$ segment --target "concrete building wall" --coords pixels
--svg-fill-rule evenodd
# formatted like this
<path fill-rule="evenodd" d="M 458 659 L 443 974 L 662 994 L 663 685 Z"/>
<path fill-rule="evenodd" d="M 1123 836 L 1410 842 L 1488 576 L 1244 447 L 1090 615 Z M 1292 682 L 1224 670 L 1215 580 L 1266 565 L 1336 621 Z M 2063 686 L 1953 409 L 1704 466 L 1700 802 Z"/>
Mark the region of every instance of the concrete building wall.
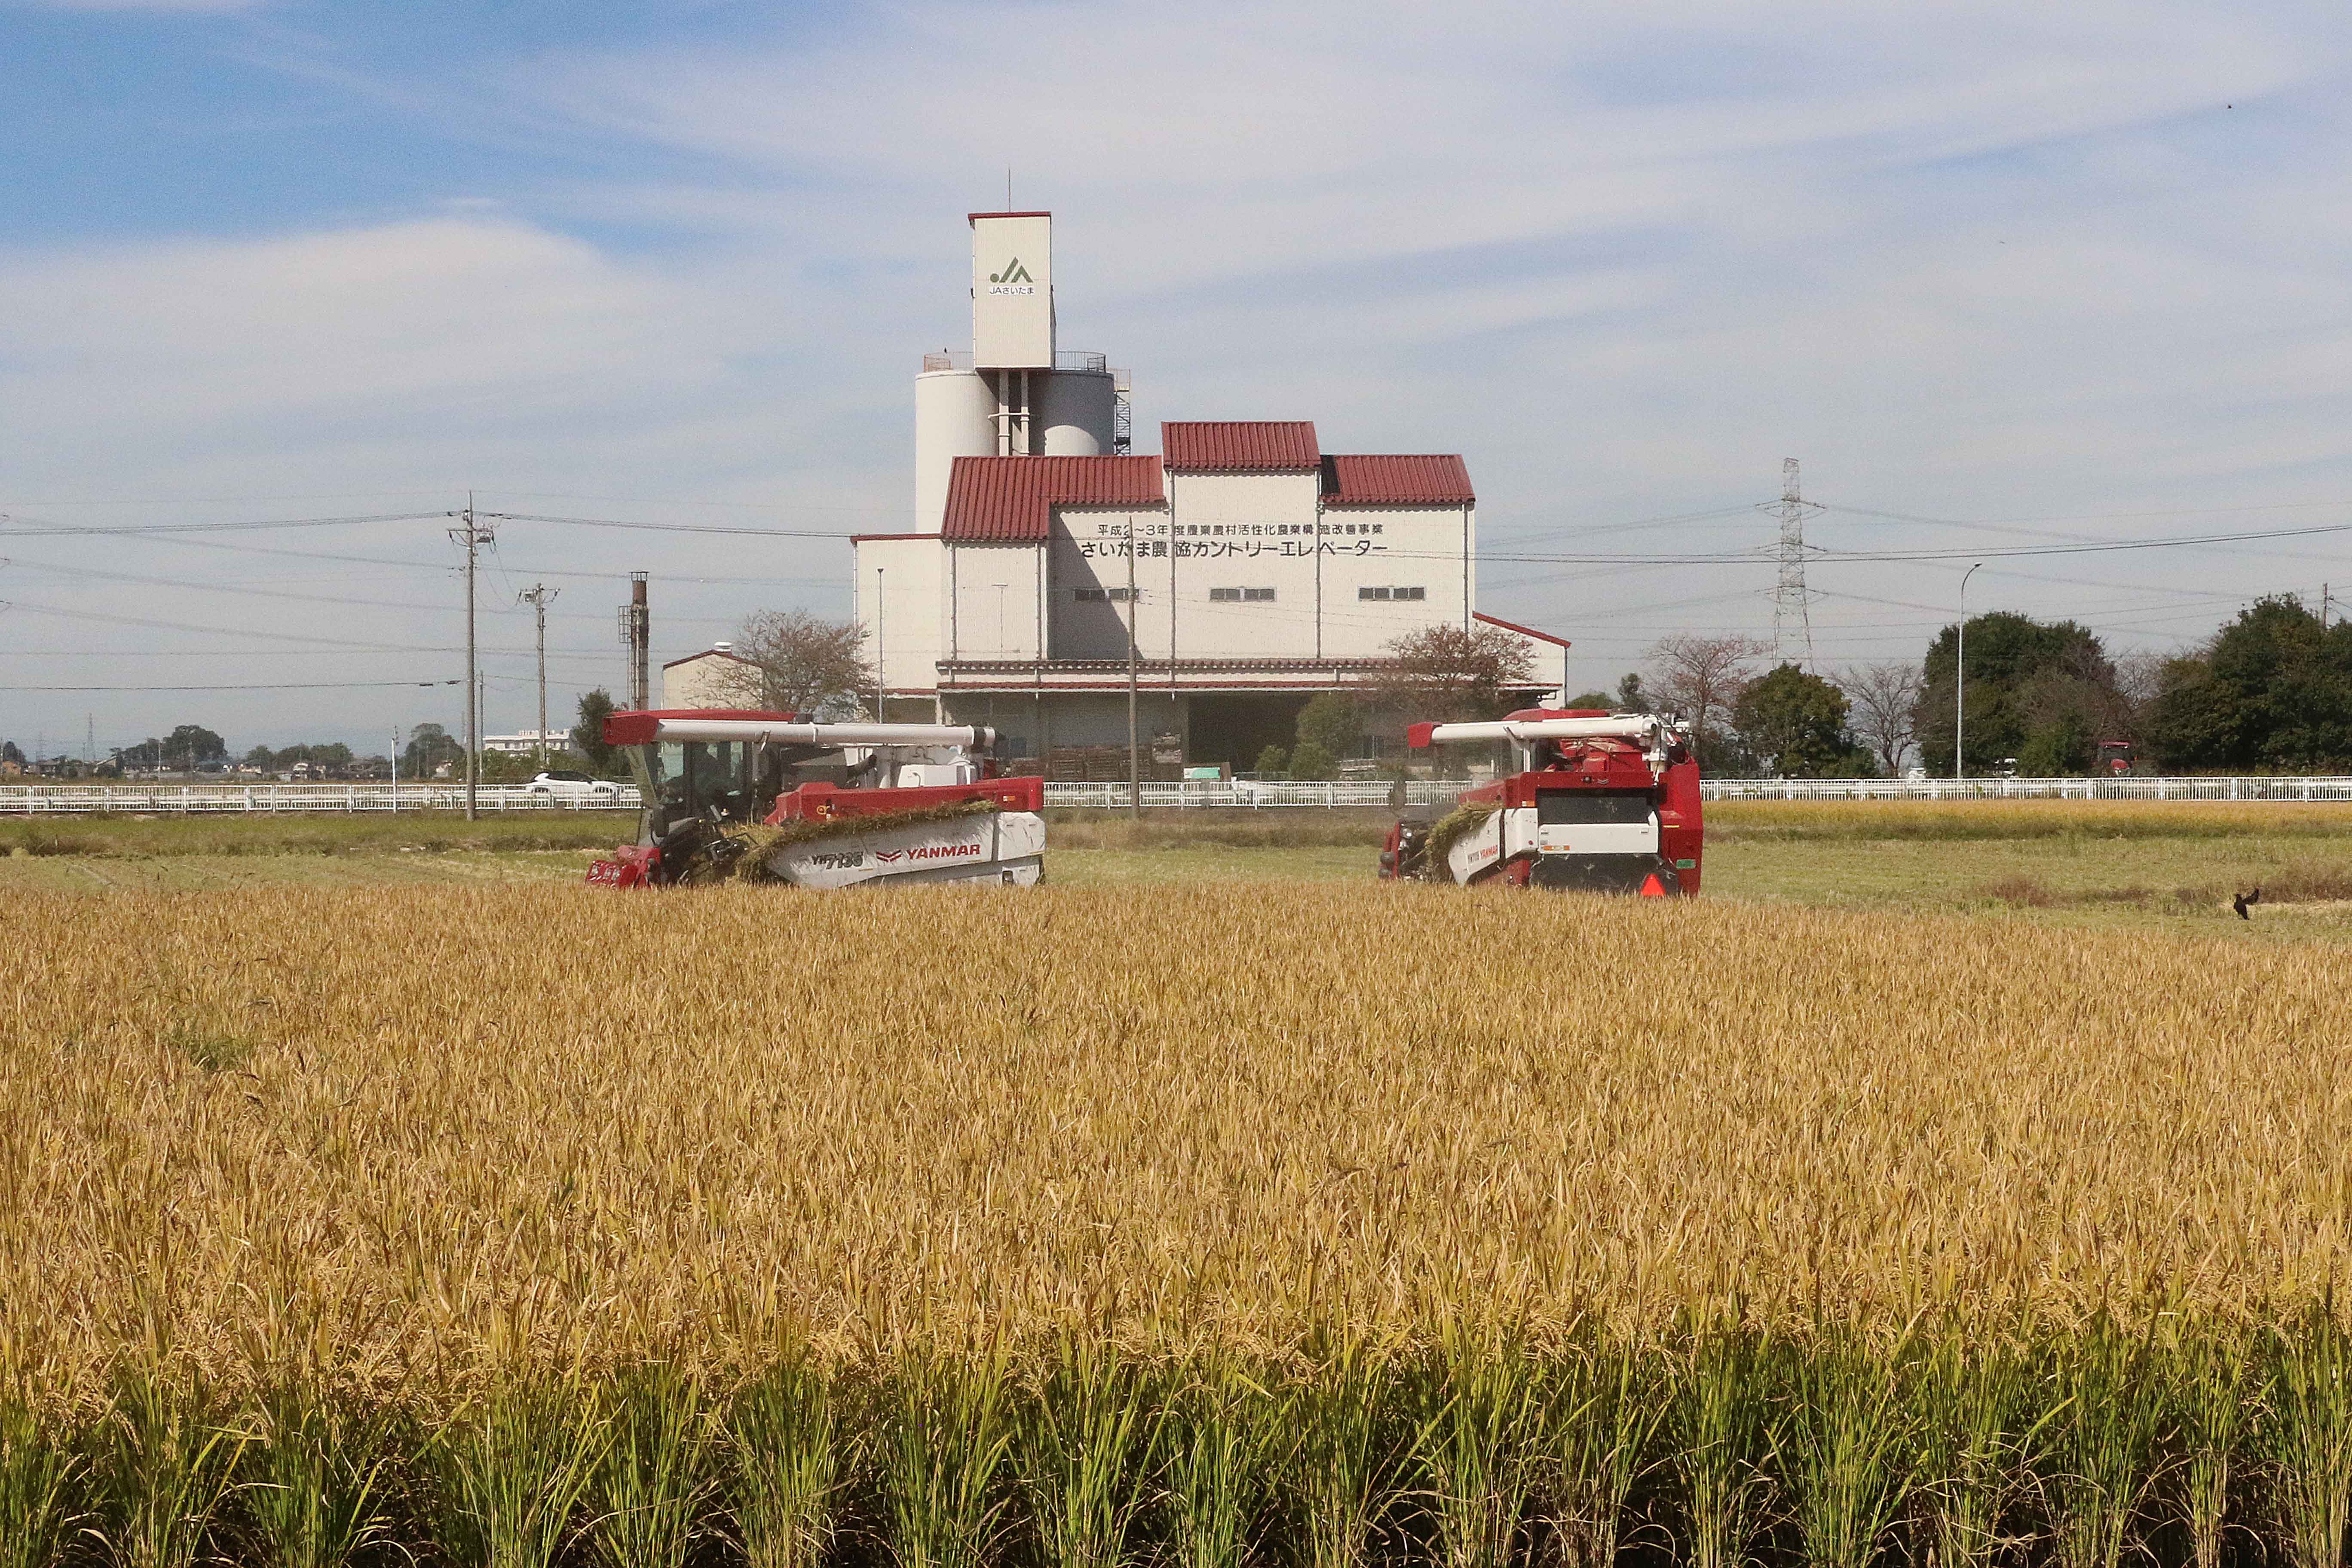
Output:
<path fill-rule="evenodd" d="M 1052 369 L 1055 347 L 1050 216 L 1043 213 L 974 215 L 972 220 L 974 363 L 977 367 Z"/>
<path fill-rule="evenodd" d="M 1130 609 L 1141 607 L 1137 626 L 1138 653 L 1142 658 L 1166 658 L 1166 605 L 1169 578 L 1164 510 L 1063 508 L 1056 510 L 1051 542 L 1047 547 L 1050 658 L 1064 659 L 1125 658 Z M 1129 584 L 1128 549 L 1131 538 L 1140 546 L 1133 579 L 1138 596 L 1132 604 L 1110 595 L 1126 592 Z"/>
<path fill-rule="evenodd" d="M 878 637 L 883 683 L 894 690 L 931 689 L 938 684 L 937 662 L 946 655 L 942 544 L 936 537 L 880 536 L 859 541 L 854 609 L 861 629 L 861 649 L 869 662 L 875 659 Z"/>
<path fill-rule="evenodd" d="M 1047 551 L 1037 545 L 958 543 L 944 547 L 948 563 L 948 658 L 969 659 L 1040 658 L 1046 611 L 1044 576 Z"/>
<path fill-rule="evenodd" d="M 1465 597 L 1464 508 L 1341 508 L 1327 511 L 1324 518 L 1323 589 L 1323 656 L 1362 658 L 1382 656 L 1395 637 L 1435 624 L 1465 625 L 1475 601 Z M 1365 599 L 1366 588 L 1390 591 L 1388 599 Z M 1396 598 L 1395 590 L 1418 588 L 1421 598 Z"/>
<path fill-rule="evenodd" d="M 754 666 L 722 650 L 712 649 L 662 667 L 659 705 L 666 709 L 728 708 L 755 706 L 760 692 Z"/>
<path fill-rule="evenodd" d="M 1316 656 L 1316 565 L 1314 532 L 1320 478 L 1312 472 L 1276 474 L 1175 474 L 1169 476 L 1171 584 L 1178 657 L 1243 658 L 1308 658 Z"/>

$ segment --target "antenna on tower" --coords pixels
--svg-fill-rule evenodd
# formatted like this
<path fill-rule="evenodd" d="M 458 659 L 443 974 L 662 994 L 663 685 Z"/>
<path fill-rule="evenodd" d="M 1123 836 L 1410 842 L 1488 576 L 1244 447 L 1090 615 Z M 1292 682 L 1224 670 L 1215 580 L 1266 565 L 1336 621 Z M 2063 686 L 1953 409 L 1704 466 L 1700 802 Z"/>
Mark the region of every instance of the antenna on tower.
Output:
<path fill-rule="evenodd" d="M 1806 552 L 1801 526 L 1806 514 L 1820 508 L 1801 499 L 1799 459 L 1790 457 L 1783 461 L 1783 490 L 1779 507 L 1781 527 L 1778 553 L 1779 573 L 1774 602 L 1773 636 L 1775 658 L 1811 670 L 1814 658 L 1809 610 L 1811 595 L 1805 582 L 1804 566 Z"/>

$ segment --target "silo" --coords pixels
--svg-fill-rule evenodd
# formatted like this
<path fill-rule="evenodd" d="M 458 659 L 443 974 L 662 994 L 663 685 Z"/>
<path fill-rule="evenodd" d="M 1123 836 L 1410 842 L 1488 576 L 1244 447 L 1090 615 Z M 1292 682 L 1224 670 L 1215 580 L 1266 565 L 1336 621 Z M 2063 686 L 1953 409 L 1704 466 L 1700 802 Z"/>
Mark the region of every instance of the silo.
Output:
<path fill-rule="evenodd" d="M 941 525 L 954 457 L 993 455 L 998 449 L 994 426 L 997 405 L 994 393 L 986 377 L 971 370 L 934 370 L 918 374 L 916 384 L 916 532 L 936 532 Z"/>
<path fill-rule="evenodd" d="M 1111 453 L 1116 400 L 1114 377 L 1108 370 L 1060 370 L 1033 379 L 1036 422 L 1043 432 L 1042 452 L 1048 456 L 1092 456 Z"/>

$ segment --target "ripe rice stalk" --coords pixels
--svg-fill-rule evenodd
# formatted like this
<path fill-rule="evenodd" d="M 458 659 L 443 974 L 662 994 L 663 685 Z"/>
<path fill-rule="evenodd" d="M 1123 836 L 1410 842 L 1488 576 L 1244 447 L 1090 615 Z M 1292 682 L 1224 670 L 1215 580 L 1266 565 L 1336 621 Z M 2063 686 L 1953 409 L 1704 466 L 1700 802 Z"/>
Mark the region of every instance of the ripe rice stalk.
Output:
<path fill-rule="evenodd" d="M 600 1396 L 604 1431 L 591 1490 L 593 1519 L 590 1535 L 595 1559 L 604 1568 L 684 1568 L 704 1528 L 719 1483 L 715 1413 L 700 1382 L 667 1362 L 625 1368 Z"/>
<path fill-rule="evenodd" d="M 971 1357 L 957 1357 L 925 1349 L 909 1351 L 894 1369 L 895 1395 L 890 1429 L 879 1453 L 890 1521 L 889 1549 L 899 1568 L 983 1568 L 992 1559 L 1005 1531 L 1007 1509 L 1004 1483 L 1013 1439 L 1008 1369 L 1001 1352 L 992 1347 Z"/>
<path fill-rule="evenodd" d="M 2147 1342 L 2102 1313 L 2072 1332 L 2051 1341 L 2049 1374 L 2053 1411 L 2041 1482 L 2056 1560 L 2061 1568 L 2116 1568 L 2127 1550 L 2137 1544 L 2143 1506 L 2152 1486 L 2165 1410 L 2165 1391 Z"/>
<path fill-rule="evenodd" d="M 1542 1381 L 1521 1340 L 1514 1331 L 1472 1329 L 1456 1319 L 1444 1325 L 1434 1354 L 1423 1357 L 1412 1374 L 1418 1408 L 1413 1448 L 1426 1483 L 1426 1508 L 1434 1524 L 1439 1568 L 1508 1568 L 1537 1480 L 1543 1434 Z"/>
<path fill-rule="evenodd" d="M 18 1395 L 0 1394 L 0 1568 L 54 1568 L 62 1560 L 68 1531 L 76 1521 L 69 1489 L 82 1468 L 58 1422 Z"/>
<path fill-rule="evenodd" d="M 1787 1489 L 1808 1563 L 1816 1568 L 1866 1568 L 1877 1558 L 1907 1503 L 1916 1473 L 1917 1413 L 1906 1395 L 1901 1371 L 1908 1352 L 1904 1343 L 1875 1349 L 1849 1330 L 1833 1330 L 1784 1351 L 1788 1410 L 1775 1427 L 1775 1468 Z"/>
<path fill-rule="evenodd" d="M 209 1387 L 198 1378 L 174 1378 L 152 1359 L 124 1365 L 116 1375 L 104 1426 L 104 1443 L 95 1482 L 98 1524 L 90 1532 L 102 1545 L 113 1568 L 190 1568 L 200 1560 L 232 1488 L 236 1462 L 248 1434 L 227 1419 Z"/>
<path fill-rule="evenodd" d="M 2177 1326 L 2168 1356 L 2171 1366 L 2172 1401 L 2177 1415 L 2181 1510 L 2189 1542 L 2192 1568 L 2220 1568 L 2241 1482 L 2239 1459 L 2248 1442 L 2252 1415 L 2267 1400 L 2267 1376 L 2259 1350 L 2242 1331 L 2224 1325 Z"/>
<path fill-rule="evenodd" d="M 2265 1322 L 2352 1273 L 2339 1197 L 2352 1180 L 2352 1082 L 2329 1054 L 2352 1027 L 2337 949 L 2318 942 L 2207 945 L 1997 922 L 1921 923 L 1871 914 L 1690 900 L 1598 920 L 1576 899 L 1482 903 L 1445 888 L 1300 885 L 1259 888 L 1047 889 L 972 918 L 944 891 L 910 890 L 877 925 L 870 904 L 725 886 L 688 900 L 582 898 L 574 889 L 283 891 L 265 921 L 240 900 L 123 895 L 101 921 L 63 898 L 11 903 L 24 963 L 0 1025 L 0 1377 L 52 1410 L 136 1351 L 143 1311 L 224 1396 L 253 1396 L 259 1340 L 304 1335 L 330 1387 L 368 1386 L 398 1367 L 416 1408 L 446 1412 L 478 1398 L 493 1366 L 548 1378 L 645 1359 L 648 1323 L 685 1325 L 660 1351 L 717 1388 L 751 1377 L 782 1336 L 822 1323 L 844 1353 L 915 1322 L 1042 1343 L 1114 1302 L 1121 1342 L 1149 1342 L 1154 1322 L 1238 1348 L 1297 1344 L 1318 1321 L 1423 1338 L 1449 1312 L 1525 1312 L 1532 1342 L 1556 1343 L 1583 1314 L 1623 1342 L 1670 1332 L 1676 1306 L 1741 1286 L 1752 1322 L 1797 1331 L 1821 1314 L 1888 1332 L 1923 1309 L 1962 1332 L 2034 1334 L 2074 1321 L 2105 1291 L 2132 1325 L 2163 1310 Z M 236 1019 L 254 1048 L 236 1070 L 205 1071 L 171 1046 L 154 953 L 188 979 L 183 1014 Z M 842 994 L 890 995 L 891 1048 L 838 1026 Z M 1571 994 L 1528 988 L 1508 960 L 1536 942 L 1583 978 Z M 588 948 L 635 954 L 620 990 L 571 956 Z M 1662 948 L 1707 956 L 1654 973 Z M 465 954 L 482 959 L 467 986 L 446 982 Z M 1381 954 L 1382 985 L 1361 985 L 1363 954 Z M 166 1258 L 170 1289 L 139 1291 Z"/>
<path fill-rule="evenodd" d="M 1911 1366 L 1911 1399 L 1918 1410 L 1916 1503 L 1925 1516 L 1921 1531 L 1927 1557 L 1938 1568 L 1987 1568 L 2014 1544 L 2002 1529 L 2031 1454 L 2041 1441 L 2049 1416 L 2036 1369 L 2023 1352 L 1997 1336 L 1946 1331 L 1935 1335 Z"/>
<path fill-rule="evenodd" d="M 1675 1441 L 1673 1463 L 1680 1486 L 1690 1568 L 1740 1568 L 1762 1523 L 1771 1491 L 1764 1464 L 1770 1413 L 1766 1390 L 1778 1344 L 1763 1334 L 1727 1325 L 1696 1331 L 1675 1366 L 1676 1385 L 1672 1402 Z"/>
<path fill-rule="evenodd" d="M 1611 1344 L 1590 1331 L 1576 1337 L 1544 1369 L 1544 1510 L 1548 1533 L 1564 1568 L 1611 1568 L 1616 1561 L 1629 1498 L 1643 1470 L 1667 1412 L 1666 1389 L 1651 1355 L 1633 1346 Z"/>
<path fill-rule="evenodd" d="M 1371 1535 L 1385 1512 L 1383 1489 L 1392 1457 L 1388 1408 L 1391 1386 L 1391 1353 L 1360 1336 L 1333 1331 L 1311 1343 L 1305 1366 L 1293 1377 L 1283 1402 L 1283 1417 L 1298 1437 L 1284 1488 L 1301 1534 L 1297 1552 L 1303 1568 L 1360 1568 L 1367 1561 Z"/>
<path fill-rule="evenodd" d="M 1273 1490 L 1273 1478 L 1286 1469 L 1297 1439 L 1286 1422 L 1269 1380 L 1259 1378 L 1231 1352 L 1212 1347 L 1176 1368 L 1162 1440 L 1162 1486 L 1171 1568 L 1241 1568 Z"/>
<path fill-rule="evenodd" d="M 823 1371 L 805 1352 L 794 1349 L 737 1395 L 730 1412 L 733 1510 L 738 1542 L 749 1568 L 814 1568 L 835 1536 L 839 1489 L 845 1467 L 833 1390 Z"/>
<path fill-rule="evenodd" d="M 1120 1568 L 1131 1526 L 1145 1504 L 1160 1422 L 1146 1378 L 1098 1337 L 1083 1333 L 1062 1337 L 1046 1353 L 1046 1362 L 1021 1401 L 1015 1427 L 1016 1464 L 1044 1563 L 1050 1568 Z"/>
<path fill-rule="evenodd" d="M 2267 1447 L 2279 1543 L 2291 1568 L 2343 1568 L 2347 1528 L 2352 1526 L 2352 1343 L 2332 1310 L 2315 1307 L 2291 1326 L 2273 1331 L 2274 1377 L 2267 1429 Z"/>
<path fill-rule="evenodd" d="M 459 1568 L 551 1568 L 572 1535 L 578 1515 L 596 1474 L 605 1440 L 594 1394 L 576 1380 L 525 1381 L 508 1376 L 454 1415 L 426 1444 L 425 1458 L 437 1493 L 436 1545 Z"/>
<path fill-rule="evenodd" d="M 267 1391 L 257 1404 L 255 1440 L 247 1451 L 248 1478 L 241 1494 L 257 1550 L 267 1568 L 341 1568 L 388 1538 L 387 1480 L 394 1449 L 394 1425 L 385 1414 L 339 1397 L 308 1379 L 288 1379 Z"/>

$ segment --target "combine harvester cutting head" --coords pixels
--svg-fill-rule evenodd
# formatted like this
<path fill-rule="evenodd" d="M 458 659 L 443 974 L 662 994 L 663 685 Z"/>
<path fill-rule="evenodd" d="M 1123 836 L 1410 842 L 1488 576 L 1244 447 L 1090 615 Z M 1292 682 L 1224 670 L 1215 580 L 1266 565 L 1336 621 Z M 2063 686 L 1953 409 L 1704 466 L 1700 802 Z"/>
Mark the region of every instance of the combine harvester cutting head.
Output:
<path fill-rule="evenodd" d="M 1659 897 L 1696 895 L 1701 877 L 1702 826 L 1698 765 L 1672 721 L 1658 715 L 1534 708 L 1494 722 L 1414 724 L 1409 732 L 1412 746 L 1509 743 L 1516 770 L 1493 783 L 1464 793 L 1450 813 L 1441 806 L 1404 816 L 1391 831 L 1380 861 L 1382 879 L 1439 880 L 1482 886 L 1527 886 Z"/>
<path fill-rule="evenodd" d="M 746 710 L 687 710 L 615 712 L 605 721 L 604 739 L 625 752 L 645 806 L 637 842 L 594 864 L 586 879 L 593 885 L 624 887 L 750 879 L 827 889 L 875 883 L 982 882 L 1034 887 L 1043 877 L 1043 779 L 994 777 L 994 731 L 984 727 L 885 723 L 814 723 L 788 714 Z M 845 766 L 847 784 L 809 781 L 788 788 L 796 764 L 835 758 Z"/>

